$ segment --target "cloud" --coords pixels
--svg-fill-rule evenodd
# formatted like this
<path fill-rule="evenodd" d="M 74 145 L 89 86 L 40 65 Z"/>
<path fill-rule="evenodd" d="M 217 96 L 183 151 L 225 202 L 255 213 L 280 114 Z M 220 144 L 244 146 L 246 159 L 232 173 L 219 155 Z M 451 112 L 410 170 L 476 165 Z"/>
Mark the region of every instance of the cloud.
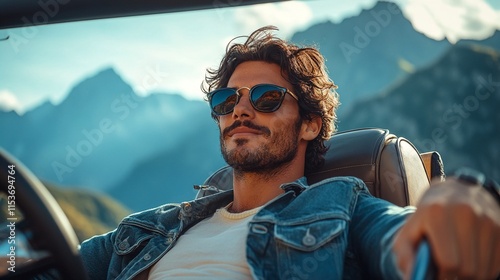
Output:
<path fill-rule="evenodd" d="M 273 25 L 279 28 L 279 32 L 281 37 L 289 38 L 295 32 L 308 26 L 313 17 L 312 12 L 308 5 L 302 2 L 288 1 L 289 2 L 277 3 L 272 3 L 253 6 L 235 10 L 234 17 L 236 23 L 241 30 L 248 33 L 266 25 Z"/>
<path fill-rule="evenodd" d="M 446 38 L 452 43 L 462 39 L 483 39 L 492 35 L 494 31 L 500 29 L 500 11 L 495 10 L 483 0 L 408 0 L 404 5 L 403 9 L 405 14 L 411 21 L 415 29 L 423 33 L 432 38 L 440 40 Z"/>
<path fill-rule="evenodd" d="M 21 108 L 21 104 L 15 95 L 11 92 L 7 90 L 0 90 L 0 110 L 7 111 L 15 110 L 18 114 Z"/>

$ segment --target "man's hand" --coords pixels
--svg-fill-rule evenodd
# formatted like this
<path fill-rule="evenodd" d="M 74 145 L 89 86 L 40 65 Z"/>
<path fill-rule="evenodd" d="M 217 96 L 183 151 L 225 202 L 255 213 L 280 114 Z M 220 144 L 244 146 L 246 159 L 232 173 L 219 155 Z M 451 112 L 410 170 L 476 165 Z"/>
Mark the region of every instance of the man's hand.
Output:
<path fill-rule="evenodd" d="M 494 279 L 500 275 L 500 207 L 495 199 L 485 190 L 480 186 L 474 186 L 455 179 L 450 178 L 443 182 L 432 184 L 430 189 L 425 193 L 417 206 L 417 210 L 409 219 L 399 232 L 396 237 L 393 249 L 396 255 L 399 268 L 405 274 L 405 279 L 409 279 L 412 271 L 416 253 L 419 243 L 423 238 L 427 239 L 430 245 L 434 262 L 438 271 L 437 279 Z"/>

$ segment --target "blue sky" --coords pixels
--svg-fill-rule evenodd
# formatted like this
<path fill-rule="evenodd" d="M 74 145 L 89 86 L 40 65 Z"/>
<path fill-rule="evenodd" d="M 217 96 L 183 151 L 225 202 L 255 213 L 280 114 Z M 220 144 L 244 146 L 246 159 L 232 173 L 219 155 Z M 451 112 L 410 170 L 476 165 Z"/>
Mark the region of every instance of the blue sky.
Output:
<path fill-rule="evenodd" d="M 217 66 L 228 41 L 235 36 L 248 34 L 260 26 L 271 24 L 280 27 L 279 35 L 286 38 L 295 32 L 302 30 L 315 23 L 329 20 L 336 22 L 359 13 L 362 8 L 369 8 L 375 4 L 375 0 L 334 1 L 330 0 L 312 0 L 308 1 L 291 1 L 282 3 L 158 15 L 101 20 L 13 29 L 0 31 L 0 37 L 10 36 L 9 40 L 0 42 L 0 109 L 7 110 L 15 109 L 18 113 L 22 113 L 47 100 L 55 104 L 61 102 L 76 83 L 104 68 L 113 67 L 141 96 L 156 91 L 178 92 L 191 99 L 201 99 L 200 87 L 206 68 Z M 462 38 L 481 39 L 490 36 L 495 29 L 500 29 L 500 0 L 394 0 L 399 4 L 416 29 L 435 39 L 446 38 L 452 42 Z"/>

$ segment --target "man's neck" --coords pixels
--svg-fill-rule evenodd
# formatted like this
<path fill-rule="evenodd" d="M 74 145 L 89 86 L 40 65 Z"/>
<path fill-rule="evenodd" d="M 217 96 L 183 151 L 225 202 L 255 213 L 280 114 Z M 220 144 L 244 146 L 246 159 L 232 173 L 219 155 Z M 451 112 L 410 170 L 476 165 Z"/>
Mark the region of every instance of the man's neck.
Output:
<path fill-rule="evenodd" d="M 280 187 L 282 184 L 294 181 L 302 177 L 304 172 L 300 171 L 293 171 L 290 169 L 285 168 L 269 176 L 274 172 L 261 174 L 259 173 L 241 172 L 235 171 L 233 180 L 234 200 L 232 205 L 229 211 L 236 213 L 246 211 L 263 205 L 278 196 L 284 192 Z"/>

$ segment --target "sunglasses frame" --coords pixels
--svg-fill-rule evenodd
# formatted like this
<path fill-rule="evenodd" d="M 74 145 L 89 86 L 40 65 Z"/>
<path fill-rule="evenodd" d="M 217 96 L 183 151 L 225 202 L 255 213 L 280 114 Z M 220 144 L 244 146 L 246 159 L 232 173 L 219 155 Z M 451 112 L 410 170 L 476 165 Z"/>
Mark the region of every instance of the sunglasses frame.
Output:
<path fill-rule="evenodd" d="M 213 96 L 217 93 L 224 90 L 233 90 L 236 95 L 236 101 L 234 104 L 235 107 L 239 102 L 242 95 L 238 92 L 242 89 L 247 89 L 249 92 L 249 96 L 250 102 L 252 106 L 256 111 L 266 113 L 270 113 L 274 112 L 280 108 L 283 102 L 284 98 L 287 93 L 291 96 L 298 101 L 298 97 L 294 93 L 287 89 L 287 88 L 272 84 L 258 84 L 251 87 L 229 88 L 229 87 L 217 89 L 209 93 L 209 102 L 210 108 L 213 114 L 217 116 L 221 116 L 229 114 L 234 111 L 234 107 L 226 113 L 222 114 L 216 113 L 212 104 Z M 256 107 L 252 98 L 252 94 L 255 89 L 263 86 L 269 86 L 273 87 L 281 92 L 282 96 L 277 106 L 271 110 L 262 110 Z"/>

